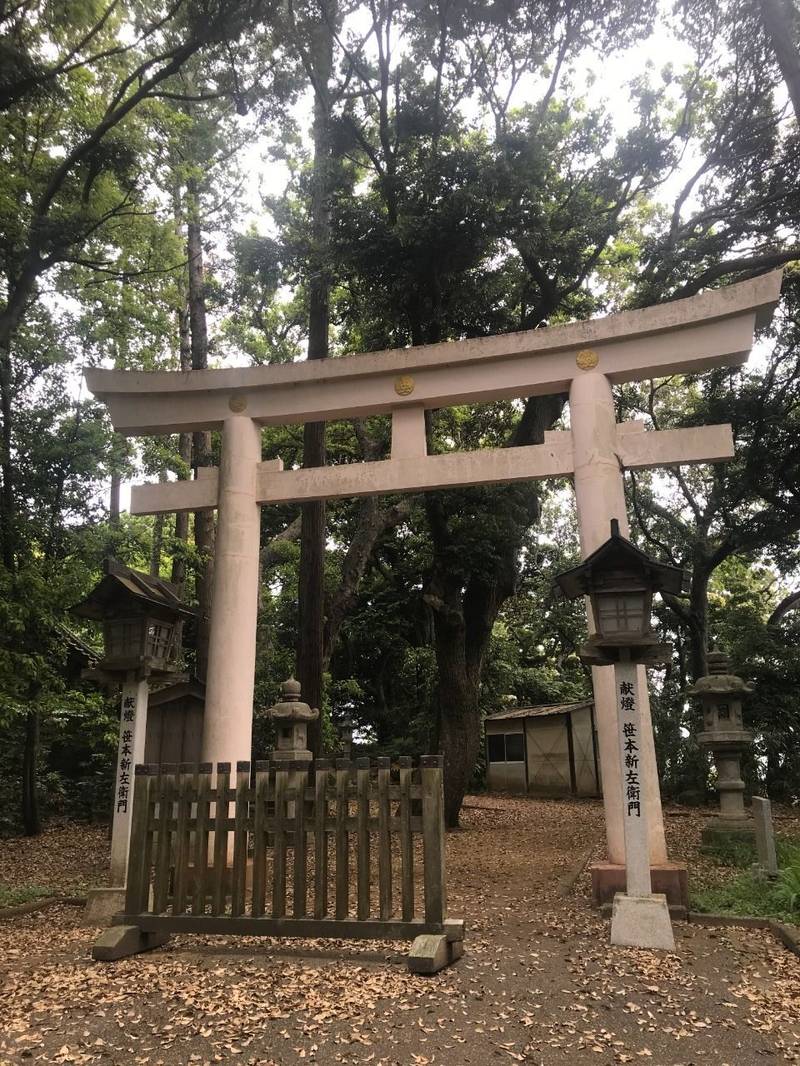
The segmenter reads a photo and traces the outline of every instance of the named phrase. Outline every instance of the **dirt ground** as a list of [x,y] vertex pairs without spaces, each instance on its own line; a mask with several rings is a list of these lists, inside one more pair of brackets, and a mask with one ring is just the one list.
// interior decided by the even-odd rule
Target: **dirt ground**
[[[0,922],[0,1063],[197,1064],[228,1062],[247,1064],[336,1063],[465,1066],[520,1062],[547,1066],[649,1062],[653,1066],[747,1066],[763,1063],[800,1062],[800,961],[761,932],[676,925],[677,953],[666,955],[608,947],[608,924],[589,908],[587,873],[564,895],[565,878],[589,855],[602,855],[602,811],[598,803],[479,797],[468,798],[461,831],[448,835],[449,913],[467,920],[466,955],[457,965],[431,978],[410,976],[403,966],[402,946],[387,943],[297,942],[178,937],[157,951],[112,964],[93,963],[88,952],[97,930],[81,927],[78,908],[62,906]],[[108,848],[102,829],[65,827],[36,840],[0,841],[0,881],[6,885],[51,884],[68,893],[102,880]],[[666,812],[672,853],[696,866],[700,819],[683,811]]]

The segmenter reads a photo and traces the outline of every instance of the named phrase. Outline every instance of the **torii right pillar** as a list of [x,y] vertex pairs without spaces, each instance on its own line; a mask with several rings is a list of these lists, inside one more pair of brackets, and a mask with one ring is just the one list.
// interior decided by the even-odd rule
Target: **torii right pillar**
[[[588,556],[607,539],[611,518],[617,519],[622,536],[629,537],[622,466],[617,443],[617,425],[610,383],[597,366],[596,356],[586,351],[585,370],[572,380],[569,396],[575,488],[582,558]],[[621,793],[621,770],[618,752],[616,697],[613,666],[592,667],[592,673],[609,861],[591,866],[593,900],[598,905],[612,902],[615,892],[626,890],[624,834],[619,797]],[[686,865],[668,862],[645,666],[639,665],[642,778],[649,810],[649,844],[653,892],[664,893],[672,909],[688,908],[688,881]],[[591,607],[586,600],[591,630]]]

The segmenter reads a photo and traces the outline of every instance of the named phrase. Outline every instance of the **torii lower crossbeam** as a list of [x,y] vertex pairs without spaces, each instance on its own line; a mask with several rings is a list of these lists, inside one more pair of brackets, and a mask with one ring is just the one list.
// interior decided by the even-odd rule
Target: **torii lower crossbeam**
[[[543,445],[408,457],[393,457],[388,460],[284,471],[279,460],[258,463],[256,470],[256,502],[261,505],[394,493],[407,493],[472,485],[572,476],[574,470],[572,440],[570,432],[552,432]],[[641,422],[618,424],[616,450],[621,468],[634,469],[720,461],[734,457],[730,425],[722,425],[646,433]],[[131,512],[135,514],[185,512],[217,507],[219,474],[215,468],[205,468],[200,480],[142,484],[132,488]],[[424,412],[419,408],[420,429],[424,429]]]

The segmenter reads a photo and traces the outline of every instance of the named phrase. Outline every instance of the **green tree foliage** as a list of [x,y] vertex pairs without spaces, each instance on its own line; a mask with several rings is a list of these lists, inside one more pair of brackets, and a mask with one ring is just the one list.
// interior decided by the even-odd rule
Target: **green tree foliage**
[[[792,93],[794,20],[778,43],[773,26],[784,0],[683,4],[673,10],[622,0],[478,4],[463,0],[357,3],[182,0],[176,4],[25,1],[0,11],[0,541],[5,624],[0,632],[0,726],[20,754],[27,797],[73,749],[79,720],[101,753],[114,719],[97,694],[70,688],[58,626],[65,608],[89,588],[105,553],[185,581],[186,598],[197,599],[202,544],[184,519],[128,520],[105,508],[104,487],[142,470],[152,477],[189,476],[199,447],[176,437],[129,447],[112,437],[103,411],[80,392],[80,361],[146,369],[204,365],[200,360],[266,363],[530,329],[679,297],[793,261],[798,256],[798,132],[783,86]],[[580,607],[550,601],[551,576],[578,557],[569,486],[521,484],[408,497],[337,502],[326,507],[324,557],[313,582],[322,617],[323,711],[334,723],[347,708],[380,751],[443,750],[447,757],[447,818],[453,825],[480,750],[482,716],[508,694],[527,702],[569,701],[588,694],[588,678],[576,655],[585,627]],[[663,607],[659,621],[676,650],[653,698],[664,789],[705,791],[709,765],[690,739],[695,715],[682,693],[702,671],[710,638],[726,643],[736,667],[760,686],[747,711],[759,741],[749,778],[793,798],[800,793],[796,747],[796,619],[798,506],[798,278],[791,267],[781,310],[752,367],[618,389],[619,414],[662,428],[731,421],[738,455],[730,464],[627,478],[635,535],[648,550],[693,569],[692,597]],[[298,509],[264,508],[256,705],[267,707],[295,663],[299,599],[309,600],[309,574],[299,575]],[[563,396],[428,413],[430,452],[533,444],[562,417]],[[373,461],[389,455],[388,419],[330,423],[323,432],[272,426],[264,432],[264,454],[290,465]],[[253,218],[243,195],[257,137],[260,151],[289,174],[285,193],[264,195],[262,218]],[[679,42],[675,60],[660,69],[640,63],[635,50],[654,33]],[[605,99],[604,69],[615,61],[632,66],[625,109]],[[72,760],[101,782],[84,745]],[[208,462],[218,446],[211,438],[200,449]]]

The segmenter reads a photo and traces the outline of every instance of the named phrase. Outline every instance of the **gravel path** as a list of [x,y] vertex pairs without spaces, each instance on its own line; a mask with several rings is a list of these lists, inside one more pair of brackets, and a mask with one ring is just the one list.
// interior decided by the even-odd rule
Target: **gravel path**
[[[76,908],[57,907],[0,923],[0,1063],[165,1064],[237,1062],[242,1064],[337,1063],[466,1066],[516,1062],[571,1066],[648,1062],[656,1066],[740,1065],[800,1061],[800,961],[760,932],[676,925],[677,953],[666,955],[608,947],[608,926],[588,906],[588,874],[564,897],[564,882],[591,850],[602,851],[602,809],[596,803],[480,797],[469,798],[462,831],[448,835],[449,913],[467,920],[466,955],[456,966],[430,979],[407,974],[398,944],[381,943],[291,942],[177,937],[165,949],[110,965],[92,963],[88,952],[96,930],[81,928]],[[102,830],[67,827],[34,841],[0,841],[0,882],[52,884],[67,892],[97,877],[107,846]],[[667,820],[674,853],[694,856],[700,822],[696,817],[675,817]]]

